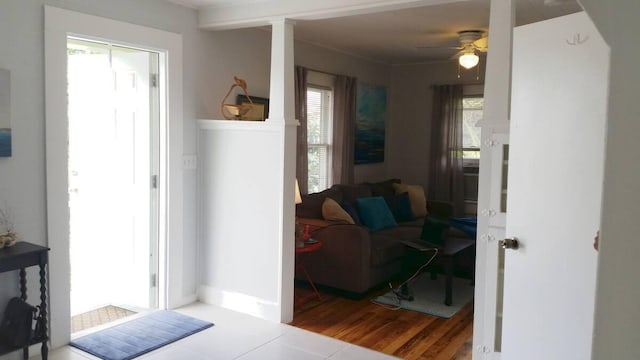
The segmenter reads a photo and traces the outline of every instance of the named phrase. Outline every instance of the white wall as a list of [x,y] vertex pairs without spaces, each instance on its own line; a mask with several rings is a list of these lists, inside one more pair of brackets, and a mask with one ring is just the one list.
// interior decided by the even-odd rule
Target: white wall
[[362,165],[358,165],[354,167],[354,182],[376,181],[385,179],[389,176],[395,176],[387,172],[389,148],[389,130],[392,122],[394,121],[392,115],[392,104],[390,100],[390,66],[387,65],[319,47],[308,43],[295,42],[295,64],[303,66],[316,70],[330,73],[357,77],[359,82],[364,83],[387,86],[387,95],[388,93],[387,111],[385,153],[385,161],[381,163]]
[[388,176],[400,178],[403,182],[423,185],[426,190],[428,183],[428,167],[430,148],[432,100],[433,94],[432,86],[450,84],[483,84],[486,58],[482,56],[479,71],[479,80],[476,80],[476,68],[469,70],[460,69],[461,79],[457,78],[457,63],[453,61],[408,65],[398,65],[392,67],[390,101],[393,105],[391,109],[391,116],[393,120],[389,125],[387,135],[388,162],[386,171]]
[[640,245],[638,238],[638,216],[637,205],[640,201],[640,164],[638,160],[637,137],[640,132],[640,114],[637,104],[640,91],[640,68],[637,63],[640,49],[628,45],[635,42],[640,26],[637,17],[640,12],[640,1],[626,1],[606,2],[595,0],[580,0],[611,48],[611,61],[608,114],[608,121],[600,244],[593,349],[592,359],[640,359],[640,306],[640,281],[638,281]]
[[218,120],[204,120],[200,136],[200,189],[202,228],[202,239],[199,256],[202,263],[200,298],[204,301],[265,318],[278,319],[276,315],[279,310],[277,284],[275,273],[279,267],[279,225],[274,219],[280,194],[276,175],[280,169],[273,165],[283,162],[278,158],[281,129],[266,122],[228,124]]

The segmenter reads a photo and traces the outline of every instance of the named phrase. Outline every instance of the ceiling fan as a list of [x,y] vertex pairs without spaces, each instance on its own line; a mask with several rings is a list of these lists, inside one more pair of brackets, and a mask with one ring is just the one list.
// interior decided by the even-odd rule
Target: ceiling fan
[[459,64],[463,67],[467,69],[475,67],[479,61],[478,53],[480,52],[484,53],[488,51],[488,36],[484,31],[478,30],[464,30],[457,33],[460,46],[454,47],[447,47],[417,46],[422,49],[427,48],[436,48],[455,49],[460,51],[451,57],[451,59],[458,59]]

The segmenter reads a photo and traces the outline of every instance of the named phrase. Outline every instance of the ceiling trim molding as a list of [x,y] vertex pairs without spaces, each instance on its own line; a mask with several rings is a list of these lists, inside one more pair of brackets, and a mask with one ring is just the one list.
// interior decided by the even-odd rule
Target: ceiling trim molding
[[469,0],[379,0],[375,1],[367,0],[327,0],[320,2],[316,2],[293,0],[282,0],[278,1],[248,3],[235,6],[219,6],[213,5],[201,7],[198,12],[198,22],[200,28],[212,30],[222,30],[264,26],[270,25],[272,21],[284,18],[298,20],[314,20],[364,14],[451,3],[465,2]]

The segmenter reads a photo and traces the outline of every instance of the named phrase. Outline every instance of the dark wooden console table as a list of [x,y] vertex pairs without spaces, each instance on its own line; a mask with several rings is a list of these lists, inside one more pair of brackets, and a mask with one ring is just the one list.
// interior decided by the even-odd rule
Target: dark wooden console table
[[[46,269],[48,262],[48,254],[49,248],[25,242],[18,242],[12,247],[0,249],[0,273],[15,270],[19,270],[20,291],[20,299],[27,301],[26,272],[26,268],[33,266],[39,266],[40,284],[40,316],[37,321],[38,334],[34,332],[32,339],[29,344],[23,348],[23,359],[28,359],[29,355],[29,345],[42,343],[41,350],[41,355],[43,360],[47,360],[48,354],[47,340],[48,342],[47,321],[48,317],[47,312],[47,298]],[[21,348],[10,347],[0,344],[0,356],[4,354],[19,350]]]

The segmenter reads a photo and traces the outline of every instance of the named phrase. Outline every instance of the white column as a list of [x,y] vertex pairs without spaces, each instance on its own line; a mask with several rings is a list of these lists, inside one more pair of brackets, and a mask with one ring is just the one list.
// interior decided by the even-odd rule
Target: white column
[[296,152],[296,140],[297,122],[295,118],[294,100],[294,56],[293,23],[285,19],[280,19],[272,22],[272,39],[270,93],[270,106],[268,122],[281,123],[282,127],[281,147],[280,156],[282,162],[276,170],[281,171],[282,199],[280,206],[281,263],[279,289],[280,321],[286,323],[293,320],[294,250],[294,228],[295,208],[294,199]]
[[269,118],[267,121],[295,122],[294,107],[294,61],[293,22],[286,19],[272,21],[271,67],[270,84],[270,91]]
[[508,132],[510,105],[511,77],[512,37],[515,16],[515,11],[512,0],[491,0],[489,35],[490,50],[487,54],[487,62],[485,76],[483,128],[487,126],[494,128],[496,132],[503,133]]

